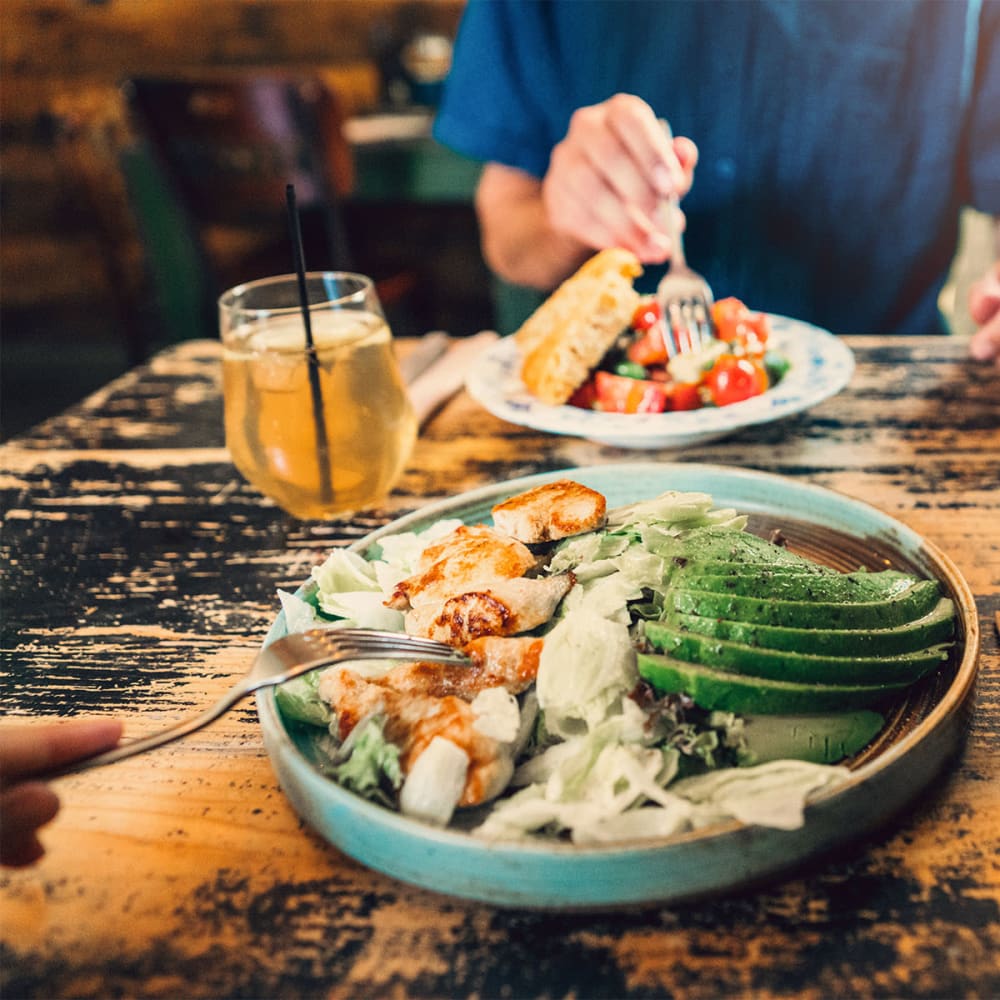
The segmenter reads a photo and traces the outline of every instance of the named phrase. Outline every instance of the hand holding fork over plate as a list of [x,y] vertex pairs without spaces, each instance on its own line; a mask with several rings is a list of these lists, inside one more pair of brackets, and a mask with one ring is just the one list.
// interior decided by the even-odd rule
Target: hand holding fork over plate
[[278,685],[313,670],[338,663],[358,660],[387,659],[468,665],[472,662],[459,650],[438,642],[401,633],[352,628],[311,629],[286,636],[270,643],[257,655],[248,674],[231,687],[216,703],[199,714],[153,734],[127,742],[107,751],[46,770],[35,771],[33,776],[45,780],[116,762],[167,744],[199,730],[218,719],[246,697],[261,689]]

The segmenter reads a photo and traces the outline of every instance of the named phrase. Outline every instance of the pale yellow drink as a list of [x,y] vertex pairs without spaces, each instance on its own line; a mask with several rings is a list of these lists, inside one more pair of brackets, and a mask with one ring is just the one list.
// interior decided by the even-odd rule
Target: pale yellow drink
[[[322,435],[318,437],[302,316],[282,314],[228,332],[224,341],[223,367],[226,441],[234,463],[247,479],[289,512],[301,518],[317,518],[369,506],[384,498],[403,471],[416,435],[416,422],[394,357],[390,331],[382,317],[367,311],[313,311],[311,321],[326,438],[326,463],[321,459]],[[328,483],[321,482],[321,467],[329,466]]]

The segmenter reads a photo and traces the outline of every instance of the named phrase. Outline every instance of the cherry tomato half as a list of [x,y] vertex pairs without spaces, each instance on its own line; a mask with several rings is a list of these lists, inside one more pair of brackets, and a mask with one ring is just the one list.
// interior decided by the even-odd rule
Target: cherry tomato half
[[745,304],[740,300],[734,297],[728,297],[714,301],[711,307],[711,318],[721,339],[725,339],[722,334],[729,331],[747,311]]
[[651,413],[662,412],[667,408],[668,394],[664,384],[648,380],[634,379],[599,370],[595,375],[594,380],[598,408],[606,412],[629,413]]
[[705,378],[705,382],[713,402],[718,406],[726,406],[759,395],[768,389],[769,384],[766,369],[757,361],[744,357],[738,357],[732,354],[724,354],[719,357]]
[[664,364],[668,358],[668,354],[664,338],[662,324],[658,324],[649,328],[644,335],[627,347],[626,355],[630,360],[646,367]]
[[702,402],[698,385],[691,383],[677,383],[671,389],[670,409],[676,411],[686,411],[701,408]]
[[769,324],[766,314],[749,310],[742,301],[733,296],[716,301],[711,308],[711,314],[717,338],[728,343],[738,343],[752,351],[756,352],[767,341],[769,333]]
[[660,323],[663,319],[661,306],[655,298],[642,299],[636,308],[631,321],[631,327],[637,331],[643,332]]
[[597,396],[594,378],[592,377],[576,389],[568,401],[568,405],[584,409],[594,409],[597,400]]
[[668,357],[664,334],[664,323],[661,306],[655,298],[642,299],[634,313],[630,325],[638,335],[634,342],[628,347],[626,354],[631,361],[647,366],[665,363]]

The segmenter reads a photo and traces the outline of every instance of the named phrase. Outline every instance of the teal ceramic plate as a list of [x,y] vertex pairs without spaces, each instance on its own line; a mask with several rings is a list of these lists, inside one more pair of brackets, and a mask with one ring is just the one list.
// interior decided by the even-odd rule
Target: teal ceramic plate
[[[845,784],[810,801],[802,828],[790,831],[728,823],[661,841],[648,840],[597,846],[576,846],[565,843],[488,843],[455,829],[437,829],[362,799],[325,778],[311,760],[309,740],[280,716],[271,690],[258,694],[258,708],[266,747],[285,793],[304,820],[337,848],[366,865],[395,878],[443,893],[510,907],[588,909],[675,902],[738,889],[774,878],[877,830],[914,799],[935,779],[961,744],[973,695],[979,639],[974,597],[957,569],[944,554],[898,521],[864,503],[812,485],[759,472],[698,464],[631,463],[565,470],[481,488],[402,517],[354,545],[363,555],[383,534],[422,529],[442,517],[459,517],[469,522],[489,522],[489,509],[503,498],[552,479],[569,476],[605,494],[611,507],[651,497],[669,489],[710,492],[718,506],[733,506],[751,515],[750,529],[764,536],[779,526],[791,548],[840,569],[895,567],[938,579],[958,611],[958,638],[952,657],[939,672],[912,688],[889,712],[886,727],[873,743],[850,762],[853,774]],[[286,632],[279,614],[265,642],[272,641]]]
[[509,422],[551,433],[581,437],[616,447],[641,450],[690,447],[723,437],[747,427],[780,419],[807,409],[840,392],[849,381],[854,371],[854,355],[841,339],[813,325],[770,313],[771,334],[769,343],[789,359],[789,371],[775,387],[757,397],[724,407],[709,407],[690,411],[626,415],[544,404],[529,393],[520,378],[520,359],[513,338],[502,338],[485,351],[467,378],[467,390],[490,413]]

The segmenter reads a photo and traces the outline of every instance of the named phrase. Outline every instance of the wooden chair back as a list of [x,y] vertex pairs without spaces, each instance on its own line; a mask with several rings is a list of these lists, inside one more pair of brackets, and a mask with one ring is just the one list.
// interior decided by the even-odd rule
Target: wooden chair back
[[286,183],[295,183],[299,205],[329,208],[352,187],[352,156],[342,133],[342,117],[334,94],[319,79],[255,74],[240,78],[194,79],[133,78],[125,84],[130,105],[192,210],[204,223],[239,224],[280,214]]
[[340,199],[351,191],[354,161],[342,130],[342,116],[336,97],[318,78],[256,73],[244,75],[195,79],[134,77],[122,86],[138,134],[144,138],[186,222],[209,275],[210,295],[215,296],[231,284],[293,269],[286,206],[286,184],[294,183],[306,240],[306,264],[312,269],[350,269],[354,266],[340,207]]

